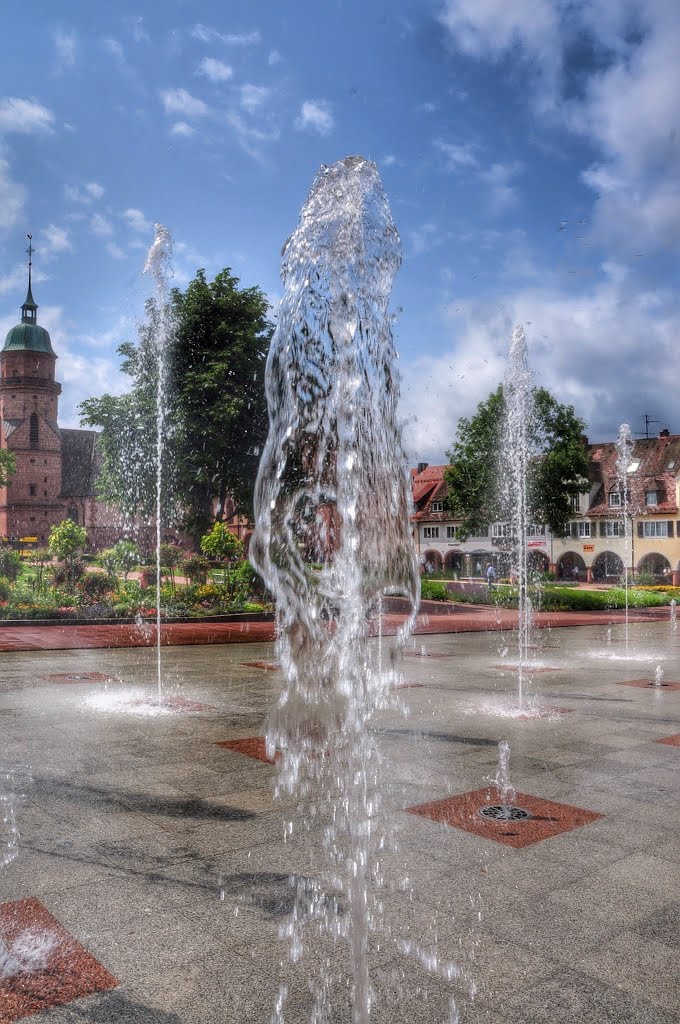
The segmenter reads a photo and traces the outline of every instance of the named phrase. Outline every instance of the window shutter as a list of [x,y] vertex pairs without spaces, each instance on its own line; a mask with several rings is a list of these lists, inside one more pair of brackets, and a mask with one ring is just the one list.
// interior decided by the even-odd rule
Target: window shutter
[[674,524],[672,520],[667,522],[667,529],[668,537],[672,538],[674,534],[673,528]]
[[576,522],[572,522],[571,525],[571,536],[573,539],[577,539],[578,535],[578,525]]
[[599,524],[599,536],[601,537],[605,537],[606,535],[606,521],[602,520],[601,520]]
[[643,528],[643,524],[641,521],[637,523],[637,534],[638,538],[642,538],[644,534]]

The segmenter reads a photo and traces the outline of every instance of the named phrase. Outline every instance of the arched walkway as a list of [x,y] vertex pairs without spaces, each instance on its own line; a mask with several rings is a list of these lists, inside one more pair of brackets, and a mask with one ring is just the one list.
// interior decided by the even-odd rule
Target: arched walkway
[[528,555],[528,567],[531,572],[542,573],[549,571],[549,559],[546,553],[539,551],[531,551]]
[[585,580],[586,576],[586,566],[584,560],[581,555],[576,552],[569,551],[560,557],[556,564],[558,578],[566,579]]
[[600,582],[612,581],[612,579],[619,579],[623,576],[624,570],[624,565],[622,559],[615,553],[610,551],[606,551],[599,554],[593,561],[592,569],[593,581]]
[[435,550],[426,550],[422,556],[422,565],[425,573],[440,572],[442,571],[442,558],[440,553]]
[[444,567],[447,572],[462,574],[463,569],[463,554],[459,551],[448,551],[444,560]]
[[640,559],[637,567],[639,572],[662,578],[670,573],[670,563],[666,557],[658,553],[648,553]]

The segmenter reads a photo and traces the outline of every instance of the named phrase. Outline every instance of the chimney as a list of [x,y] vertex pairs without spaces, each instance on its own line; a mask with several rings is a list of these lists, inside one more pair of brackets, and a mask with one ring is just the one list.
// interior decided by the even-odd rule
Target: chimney
[[420,462],[417,466],[417,473],[419,474],[423,472],[427,469],[429,464],[426,462]]
[[659,438],[667,437],[671,436],[670,435],[669,429],[665,428],[663,428],[659,433]]

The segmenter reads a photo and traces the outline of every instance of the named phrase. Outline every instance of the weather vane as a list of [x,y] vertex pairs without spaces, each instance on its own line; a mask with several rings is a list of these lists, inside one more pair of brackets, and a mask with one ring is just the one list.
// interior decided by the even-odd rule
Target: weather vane
[[26,251],[29,257],[28,265],[29,275],[29,291],[31,287],[32,256],[35,250],[34,250],[32,246],[32,235],[27,233],[27,237],[29,241],[29,245]]

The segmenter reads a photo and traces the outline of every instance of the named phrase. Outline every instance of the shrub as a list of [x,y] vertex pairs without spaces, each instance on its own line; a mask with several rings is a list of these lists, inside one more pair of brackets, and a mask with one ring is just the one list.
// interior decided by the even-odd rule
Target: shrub
[[191,583],[204,583],[206,582],[210,566],[208,559],[201,555],[190,555],[183,560],[182,567],[183,574],[189,579]]
[[0,576],[4,577],[12,581],[16,581],[20,573],[22,566],[22,559],[18,552],[8,549],[0,549]]
[[101,574],[89,573],[80,582],[78,588],[84,603],[88,605],[100,603],[102,599],[112,594],[116,588],[116,580],[106,575]]
[[423,600],[444,601],[451,600],[451,595],[448,591],[445,584],[425,578],[421,580],[421,597]]
[[0,578],[0,601],[7,601],[12,593],[11,581],[5,578]]

